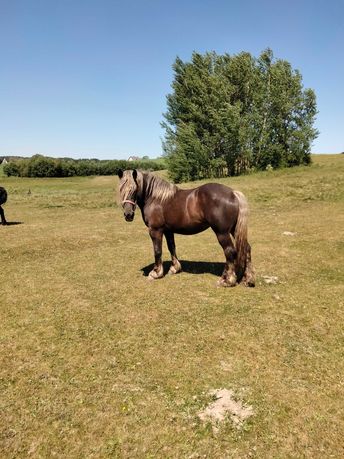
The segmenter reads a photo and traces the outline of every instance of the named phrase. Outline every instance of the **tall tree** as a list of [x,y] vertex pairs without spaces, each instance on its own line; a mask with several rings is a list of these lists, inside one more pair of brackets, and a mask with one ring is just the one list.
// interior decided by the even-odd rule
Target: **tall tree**
[[268,48],[256,59],[246,52],[234,56],[211,53],[201,54],[194,52],[189,63],[177,58],[173,66],[174,78],[172,85],[172,93],[167,96],[167,111],[164,115],[165,121],[161,124],[165,129],[165,137],[163,145],[171,176],[176,182],[214,176],[240,174],[251,168],[263,169],[270,165],[274,167],[290,166],[309,162],[311,144],[318,132],[313,128],[316,111],[316,101],[314,92],[308,89],[303,90],[301,73],[294,70],[288,62],[283,60],[274,60],[272,51]]

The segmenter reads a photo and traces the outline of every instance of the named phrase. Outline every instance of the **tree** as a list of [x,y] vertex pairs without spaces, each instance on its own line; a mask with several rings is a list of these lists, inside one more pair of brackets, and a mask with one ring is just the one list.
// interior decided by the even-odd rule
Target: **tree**
[[41,155],[35,155],[28,161],[28,177],[52,177],[56,176],[56,161],[50,158],[45,157]]
[[314,91],[307,89],[303,90],[301,73],[293,70],[288,61],[274,60],[272,51],[268,48],[257,59],[245,52],[232,56],[227,54],[220,56],[213,52],[202,55],[194,52],[190,63],[177,58],[174,64],[174,79],[172,85],[172,93],[167,96],[167,111],[164,115],[165,121],[161,124],[165,130],[165,138],[163,142],[164,153],[167,158],[170,175],[174,181],[191,180],[218,175],[221,170],[223,175],[235,175],[243,173],[252,168],[264,169],[269,165],[276,167],[291,166],[310,162],[310,145],[318,133],[313,127],[316,111],[316,101]]

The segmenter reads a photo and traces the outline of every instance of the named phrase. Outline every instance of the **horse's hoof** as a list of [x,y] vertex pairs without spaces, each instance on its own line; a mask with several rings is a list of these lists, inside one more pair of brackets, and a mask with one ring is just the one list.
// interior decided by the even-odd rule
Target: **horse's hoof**
[[149,273],[148,278],[150,280],[155,280],[159,279],[163,277],[163,270],[162,270],[158,272],[157,272],[154,270],[153,270]]
[[255,287],[255,281],[253,280],[249,281],[243,281],[243,285],[246,287],[250,287],[251,288]]
[[178,274],[177,273],[181,272],[181,268],[178,269],[173,266],[171,266],[168,272],[168,275]]
[[228,279],[220,278],[217,283],[217,286],[220,287],[234,287],[236,284],[236,278],[233,276],[232,276]]
[[253,276],[245,276],[242,280],[242,284],[246,287],[255,287],[255,277]]

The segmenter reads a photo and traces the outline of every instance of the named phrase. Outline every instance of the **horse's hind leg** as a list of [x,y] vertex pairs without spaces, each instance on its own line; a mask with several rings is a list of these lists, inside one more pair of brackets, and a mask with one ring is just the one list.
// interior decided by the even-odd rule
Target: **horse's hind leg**
[[177,257],[175,243],[174,237],[174,233],[170,232],[165,232],[165,236],[167,243],[168,248],[171,255],[172,263],[168,273],[171,274],[175,274],[181,271],[181,265]]
[[6,219],[5,218],[4,210],[3,209],[1,205],[0,208],[1,223],[4,225],[8,224],[7,223]]
[[252,264],[251,257],[251,248],[249,244],[247,242],[247,247],[246,266],[245,271],[242,280],[243,284],[249,287],[254,287],[255,285],[255,272]]
[[218,286],[231,287],[236,285],[237,278],[235,273],[235,269],[234,265],[236,256],[236,251],[230,235],[229,233],[222,234],[216,233],[216,235],[220,244],[223,249],[226,259],[226,261],[223,273],[218,283]]

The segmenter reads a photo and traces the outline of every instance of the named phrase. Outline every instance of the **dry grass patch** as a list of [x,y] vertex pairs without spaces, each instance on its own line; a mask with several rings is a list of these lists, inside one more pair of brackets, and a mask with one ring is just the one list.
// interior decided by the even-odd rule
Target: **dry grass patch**
[[[223,253],[211,231],[190,237],[176,236],[177,249],[185,272],[150,283],[144,275],[153,260],[151,243],[139,214],[131,225],[126,223],[114,202],[117,179],[112,177],[60,179],[1,179],[9,194],[6,212],[8,220],[23,223],[0,228],[1,245],[0,424],[0,446],[3,457],[117,457],[121,458],[212,457],[221,458],[236,457],[341,457],[344,422],[342,411],[343,373],[343,214],[343,156],[316,157],[314,166],[222,180],[247,194],[251,206],[250,237],[258,280],[256,289],[217,289],[216,282],[222,268]],[[222,423],[217,432],[199,419],[198,413],[209,405],[209,389],[226,387],[255,412],[238,431],[230,421]],[[278,283],[269,285],[262,280],[264,275],[278,277]],[[284,230],[296,233],[293,237],[283,235]],[[167,247],[163,257],[168,260]]]

